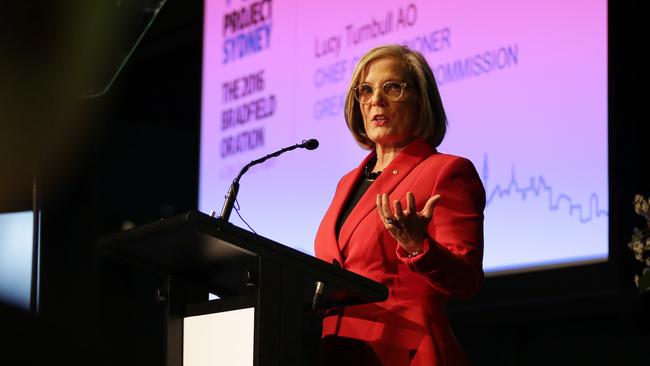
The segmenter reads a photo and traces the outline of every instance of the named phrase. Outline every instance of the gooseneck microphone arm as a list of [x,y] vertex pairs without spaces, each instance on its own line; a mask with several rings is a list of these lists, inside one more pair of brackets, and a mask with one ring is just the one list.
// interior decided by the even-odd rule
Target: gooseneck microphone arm
[[308,150],[314,150],[320,145],[317,139],[311,139],[307,140],[303,140],[303,142],[292,146],[286,147],[275,152],[267,155],[259,159],[252,161],[242,168],[238,175],[233,181],[225,198],[226,199],[222,208],[220,218],[227,222],[231,214],[239,189],[239,181],[243,175],[248,171],[248,169],[254,165],[259,164],[271,158],[276,157],[286,152],[299,148],[304,148]]

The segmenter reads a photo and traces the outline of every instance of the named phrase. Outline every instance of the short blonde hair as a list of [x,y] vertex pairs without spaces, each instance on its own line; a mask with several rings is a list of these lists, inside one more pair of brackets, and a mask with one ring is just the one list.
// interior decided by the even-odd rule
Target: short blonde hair
[[446,133],[447,121],[446,116],[438,88],[432,71],[422,54],[401,45],[383,45],[375,48],[366,53],[358,62],[354,70],[345,102],[345,118],[348,126],[353,136],[360,146],[366,149],[374,149],[374,144],[368,137],[366,133],[359,103],[355,98],[354,88],[359,85],[360,80],[367,66],[372,62],[381,58],[393,57],[399,59],[408,70],[408,76],[419,96],[419,119],[415,124],[416,128],[414,132],[415,136],[436,147],[441,143]]

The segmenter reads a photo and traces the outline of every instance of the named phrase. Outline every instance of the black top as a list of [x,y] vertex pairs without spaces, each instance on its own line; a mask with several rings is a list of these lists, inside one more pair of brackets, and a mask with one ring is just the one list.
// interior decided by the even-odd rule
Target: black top
[[338,240],[341,228],[345,222],[352,210],[356,205],[374,181],[375,180],[370,180],[362,176],[360,180],[357,183],[354,191],[350,198],[346,204],[337,221],[336,226],[336,236]]

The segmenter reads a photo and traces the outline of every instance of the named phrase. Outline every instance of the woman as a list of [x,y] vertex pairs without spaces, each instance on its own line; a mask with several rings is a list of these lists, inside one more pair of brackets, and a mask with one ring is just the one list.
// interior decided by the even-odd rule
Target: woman
[[476,292],[482,279],[484,189],[472,162],[460,157],[439,153],[434,149],[442,142],[446,129],[446,117],[432,71],[422,55],[403,46],[389,45],[373,49],[361,58],[354,71],[346,102],[345,116],[350,131],[359,144],[371,152],[358,167],[344,176],[338,184],[334,198],[319,228],[315,242],[316,256],[326,261],[339,263],[345,268],[386,285],[390,295],[385,302],[346,307],[324,317],[321,353],[323,364],[394,365],[463,365],[467,362],[443,311],[448,297],[468,297]]

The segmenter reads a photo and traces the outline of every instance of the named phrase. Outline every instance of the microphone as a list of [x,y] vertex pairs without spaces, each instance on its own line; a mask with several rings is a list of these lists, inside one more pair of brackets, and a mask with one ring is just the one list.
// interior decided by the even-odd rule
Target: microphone
[[232,183],[227,194],[220,216],[222,220],[228,221],[238,193],[239,187],[239,181],[244,173],[246,173],[251,166],[261,163],[273,157],[276,157],[286,152],[299,148],[304,148],[308,150],[313,150],[319,147],[319,141],[315,139],[310,139],[308,140],[303,140],[301,143],[286,147],[275,152],[267,155],[262,158],[252,161],[242,168],[242,169]]
[[310,139],[305,141],[303,141],[300,145],[302,146],[299,146],[305,148],[308,150],[313,150],[319,147],[319,141],[315,139]]
[[[318,308],[323,292],[324,292],[325,284],[323,281],[316,281],[316,286],[313,297],[312,302],[312,311],[314,311]],[[341,268],[341,265],[335,257],[331,263],[337,267]]]
[[317,281],[315,290],[312,301],[312,311],[314,311],[317,309],[321,299],[323,291],[324,291],[325,283],[321,281]]

